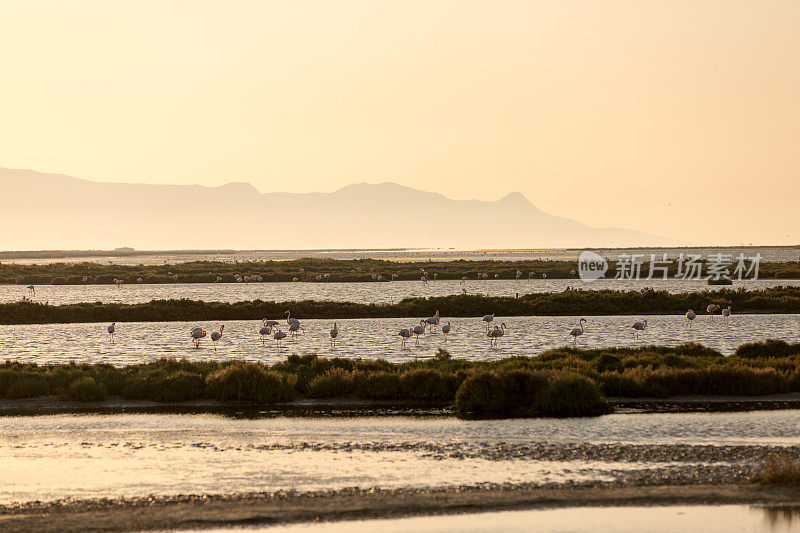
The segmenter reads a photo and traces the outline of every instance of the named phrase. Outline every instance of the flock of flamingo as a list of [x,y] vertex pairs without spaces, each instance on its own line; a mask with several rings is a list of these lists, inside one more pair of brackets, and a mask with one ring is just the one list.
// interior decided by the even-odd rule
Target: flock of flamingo
[[[411,328],[401,328],[396,335],[401,337],[401,347],[405,348],[407,339],[415,336],[415,345],[419,345],[419,337],[427,331],[431,333],[440,326],[441,317],[438,309],[433,316],[420,320],[418,325]],[[259,331],[263,346],[270,335],[280,349],[283,340],[287,337],[287,333],[281,330],[279,321],[264,318]],[[486,335],[492,347],[498,347],[498,340],[506,334],[507,327],[505,323],[492,326],[495,314],[483,315],[482,321],[486,323]],[[300,330],[305,331],[297,317],[292,317],[290,311],[285,311],[288,334],[292,339],[296,338]],[[584,325],[586,318],[579,318],[578,326],[570,330],[568,335],[572,337],[573,346],[577,346],[577,339],[586,332]],[[194,327],[189,335],[196,348],[200,348],[200,341],[207,336],[207,332],[201,327]],[[714,312],[721,311],[721,315],[726,319],[732,315],[731,307],[722,308],[717,304],[709,304],[706,309],[709,316],[713,317]],[[647,327],[647,320],[636,321],[630,326],[634,331],[634,339],[638,339],[640,335]],[[339,332],[338,325],[335,321],[329,333],[331,345],[335,347]],[[221,325],[218,331],[213,331],[210,336],[216,352],[216,344],[222,337],[225,325]],[[685,314],[687,321],[685,326],[691,328],[693,322],[698,315],[690,308]],[[439,327],[446,343],[447,337],[453,330],[449,321]],[[116,330],[116,323],[112,323],[107,329],[113,344]]]

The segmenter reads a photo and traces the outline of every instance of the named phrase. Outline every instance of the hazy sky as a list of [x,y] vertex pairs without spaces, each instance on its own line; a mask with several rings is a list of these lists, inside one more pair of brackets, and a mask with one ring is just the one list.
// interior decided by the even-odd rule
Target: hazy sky
[[0,14],[0,167],[25,168],[99,180],[217,185],[232,181],[250,181],[261,191],[331,191],[349,183],[393,181],[460,199],[496,199],[517,189],[543,210],[595,225],[618,225],[707,244],[800,242],[800,74],[800,1],[509,1],[355,1],[80,1],[2,0]]

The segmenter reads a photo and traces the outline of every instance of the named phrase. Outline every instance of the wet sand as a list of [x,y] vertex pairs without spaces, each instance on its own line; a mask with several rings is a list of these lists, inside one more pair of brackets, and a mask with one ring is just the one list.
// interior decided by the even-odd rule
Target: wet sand
[[257,493],[252,494],[76,501],[67,500],[45,504],[35,502],[19,505],[0,507],[0,530],[12,532],[135,531],[172,529],[195,529],[361,519],[544,508],[629,505],[636,506],[702,504],[800,504],[800,489],[763,486],[743,483],[711,485],[601,486],[536,488],[519,486],[453,487],[434,489],[361,490],[347,489],[337,491]]

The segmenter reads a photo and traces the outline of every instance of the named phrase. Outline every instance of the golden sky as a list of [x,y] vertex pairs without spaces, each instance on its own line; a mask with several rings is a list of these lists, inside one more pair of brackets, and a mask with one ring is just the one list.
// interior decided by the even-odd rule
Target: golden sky
[[25,168],[105,181],[218,184],[248,180],[261,191],[328,192],[350,183],[392,181],[462,199],[497,199],[516,189],[545,211],[600,226],[623,226],[705,244],[800,242],[800,218],[796,214],[800,182],[800,1],[588,1],[351,0],[289,1],[2,0],[0,6],[0,167]]

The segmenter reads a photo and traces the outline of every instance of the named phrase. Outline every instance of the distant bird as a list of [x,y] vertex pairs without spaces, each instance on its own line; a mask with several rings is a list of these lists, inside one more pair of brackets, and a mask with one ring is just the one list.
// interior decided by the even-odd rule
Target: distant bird
[[461,283],[463,286],[468,279],[468,277],[467,276],[463,276],[461,279]]
[[292,281],[295,282],[299,281],[300,280],[296,277],[293,277]]
[[450,332],[451,330],[451,326],[450,322],[446,322],[448,323],[442,326],[442,332],[444,335],[444,339],[446,343],[447,341],[447,336]]
[[543,279],[546,279],[547,278],[547,274],[545,273],[543,273]]
[[579,328],[575,328],[571,330],[569,334],[574,337],[573,338],[573,346],[576,346],[577,341],[577,337],[583,334],[584,332],[583,322],[587,322],[585,318],[581,318],[579,321]]
[[430,330],[432,331],[432,327],[434,326],[438,326],[440,321],[440,315],[438,309],[433,316],[428,318],[424,319],[424,323],[428,325]]
[[497,340],[504,335],[506,326],[503,322],[499,327],[495,325],[492,330],[487,332],[487,337],[491,338],[490,339],[490,346],[497,347]]
[[689,309],[686,313],[685,315],[687,319],[687,327],[691,327],[691,322],[696,318],[696,314],[693,310]]
[[638,333],[642,331],[644,331],[647,326],[647,320],[642,320],[644,321],[635,321],[631,327],[635,330],[634,333],[634,338],[638,338]]
[[28,293],[31,296],[35,296],[35,288],[33,285],[29,285],[28,287],[27,285]]
[[84,283],[88,282],[88,277],[84,276],[82,279],[83,284]]
[[489,330],[489,326],[492,321],[493,321],[494,317],[494,313],[490,314],[489,316],[489,314],[485,315],[482,319],[482,321],[486,322],[487,328],[487,333]]
[[535,272],[531,271],[530,273],[529,271],[529,279],[533,279],[535,276]]
[[200,348],[199,347],[200,340],[206,336],[206,331],[200,327],[196,327],[191,330],[190,335],[194,343],[196,348]]
[[725,318],[729,318],[731,314],[731,306],[726,307],[728,308],[722,309],[722,316]]
[[412,336],[412,330],[408,328],[401,328],[397,334],[397,335],[402,337],[402,342],[401,347],[405,347],[406,343],[406,340]]
[[261,337],[262,341],[262,345],[264,345],[266,341],[266,336],[270,335],[272,331],[272,326],[267,325],[265,320],[260,329],[259,328],[259,333]]
[[141,278],[137,278],[137,283],[142,283],[143,281],[144,280],[140,277]]
[[296,338],[297,336],[297,332],[301,329],[303,329],[299,321],[298,321],[291,323],[289,327],[289,331],[291,334],[292,338]]
[[391,276],[391,281],[393,281],[399,276],[396,274],[392,273]]
[[115,324],[116,323],[112,323],[112,324],[108,326],[107,330],[110,335],[110,336],[112,343],[114,342]]
[[335,347],[336,339],[338,336],[338,330],[337,325],[338,324],[334,323],[333,327],[330,331],[331,344]]
[[287,316],[286,320],[288,324],[299,323],[299,320],[291,317],[291,313],[288,309],[285,313]]
[[269,320],[265,318],[265,319],[262,320],[262,324],[265,326],[269,327],[272,329],[277,329],[279,325],[279,322],[275,320]]
[[222,282],[223,278],[220,276],[216,276],[215,282],[218,283]]
[[273,337],[276,342],[277,346],[280,347],[281,345],[281,341],[286,337],[286,333],[282,332],[283,331],[277,330]]
[[716,310],[720,309],[720,306],[716,304],[709,304],[706,309],[709,314],[709,315],[713,316],[713,314]]
[[217,351],[216,344],[216,342],[220,340],[224,329],[224,325],[221,325],[219,331],[213,332],[211,334],[211,339],[214,344],[214,348],[216,352]]
[[412,329],[412,333],[416,336],[415,344],[418,345],[419,343],[419,336],[425,333],[425,324],[426,324],[424,320],[420,320],[420,325],[416,326]]

